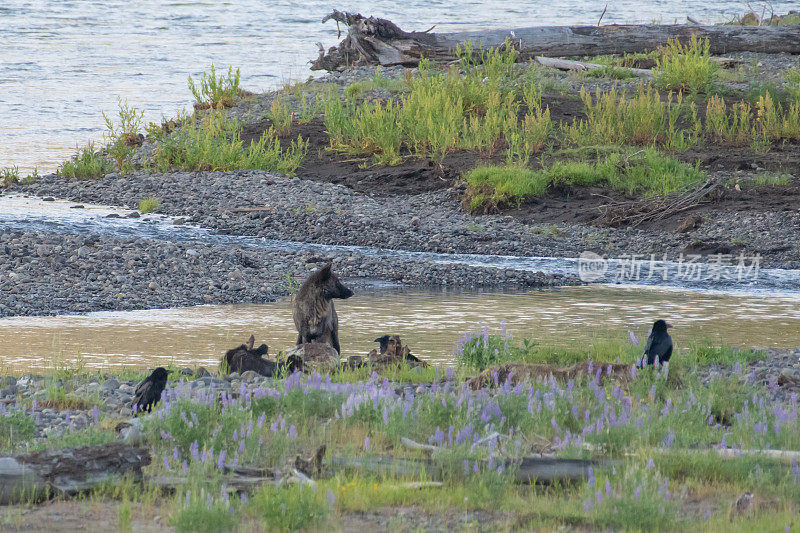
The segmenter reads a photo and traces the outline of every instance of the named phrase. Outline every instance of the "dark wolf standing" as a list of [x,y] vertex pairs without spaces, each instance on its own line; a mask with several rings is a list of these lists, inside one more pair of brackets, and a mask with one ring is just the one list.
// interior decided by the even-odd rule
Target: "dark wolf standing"
[[345,299],[352,296],[353,292],[342,284],[337,277],[331,270],[331,261],[310,276],[303,284],[294,299],[293,306],[293,317],[298,333],[297,344],[312,342],[327,342],[340,354],[340,348],[338,330],[338,317],[332,299],[338,298]]
[[133,403],[134,411],[139,412],[145,411],[151,412],[152,406],[159,401],[164,390],[168,379],[168,374],[173,372],[167,370],[162,367],[158,367],[144,380],[138,385],[135,391]]
[[649,365],[653,365],[656,360],[661,364],[668,363],[671,357],[673,349],[673,342],[667,330],[673,326],[660,319],[654,323],[646,344],[644,354],[639,366]]

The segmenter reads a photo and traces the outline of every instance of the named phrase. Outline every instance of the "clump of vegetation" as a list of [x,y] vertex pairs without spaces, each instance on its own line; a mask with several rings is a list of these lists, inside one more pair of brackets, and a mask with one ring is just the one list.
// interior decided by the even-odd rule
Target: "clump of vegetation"
[[464,178],[468,186],[465,202],[471,212],[493,211],[500,207],[518,205],[526,199],[540,196],[553,187],[602,186],[629,194],[640,193],[646,195],[666,194],[704,180],[705,174],[697,167],[690,167],[673,158],[663,156],[654,149],[649,148],[635,153],[613,153],[594,164],[581,161],[558,161],[549,166],[537,171],[517,166],[481,166],[467,173]]
[[214,65],[212,63],[210,74],[206,73],[202,75],[200,88],[198,88],[190,75],[188,79],[189,87],[195,99],[195,109],[218,109],[234,106],[241,92],[239,87],[240,77],[240,71],[238,67],[234,72],[232,66],[228,69],[227,74],[222,74],[217,78]]
[[193,117],[187,120],[183,126],[168,135],[163,135],[157,148],[152,164],[155,169],[165,172],[171,169],[218,171],[241,169],[254,169],[293,174],[306,157],[308,146],[308,141],[299,136],[286,150],[282,148],[279,138],[272,129],[263,133],[261,137],[245,147],[241,137],[242,128],[240,122],[229,119],[226,112],[213,110],[204,117]]
[[98,178],[113,171],[111,165],[102,153],[96,151],[94,143],[90,142],[83,148],[76,147],[76,154],[61,164],[58,170],[58,174],[67,178],[85,179]]
[[34,436],[36,425],[34,420],[28,413],[18,410],[0,414],[0,450],[7,450],[11,451],[17,443],[25,442]]
[[118,123],[104,113],[103,117],[107,125],[106,139],[108,143],[106,149],[108,153],[115,161],[119,172],[124,172],[132,170],[132,157],[137,146],[141,145],[141,137],[139,131],[142,127],[144,111],[137,110],[128,106],[127,101],[118,98]]
[[138,208],[140,212],[145,213],[150,213],[155,211],[160,208],[160,203],[158,199],[152,196],[150,196],[143,199],[139,202]]
[[654,79],[659,88],[674,91],[681,91],[696,94],[700,93],[707,94],[714,92],[720,66],[711,60],[709,39],[702,40],[693,35],[688,44],[682,44],[678,39],[670,40],[664,48],[660,57],[656,59],[656,66],[654,70]]
[[788,69],[783,73],[784,83],[784,87],[789,95],[791,101],[795,103],[800,103],[800,70],[799,66],[794,68]]
[[291,127],[293,118],[293,114],[288,105],[283,102],[280,98],[276,98],[271,102],[270,110],[267,117],[272,121],[274,127],[280,136],[285,136],[289,134]]
[[16,166],[12,166],[10,167],[5,167],[0,170],[0,186],[7,188],[9,188],[19,183],[19,168]]
[[[679,151],[683,151],[700,142],[702,135],[702,126],[693,103],[688,106],[688,111],[684,104],[682,93],[675,95],[670,92],[665,103],[661,102],[661,97],[652,85],[639,84],[633,96],[618,93],[616,87],[606,91],[596,90],[594,97],[582,88],[580,94],[587,117],[586,120],[578,119],[570,125],[563,125],[562,130],[566,143],[581,146],[605,144],[665,145]],[[687,129],[681,129],[678,122],[683,118],[689,119],[691,126]]]
[[271,530],[280,531],[287,531],[310,530],[326,522],[329,514],[329,504],[320,490],[314,490],[310,487],[298,484],[284,488],[277,488],[266,485],[251,499],[248,509],[262,520],[263,524]]

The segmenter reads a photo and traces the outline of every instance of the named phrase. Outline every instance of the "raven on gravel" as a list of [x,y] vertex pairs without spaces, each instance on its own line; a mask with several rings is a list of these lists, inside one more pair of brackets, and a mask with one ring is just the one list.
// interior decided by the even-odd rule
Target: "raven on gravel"
[[660,319],[654,323],[650,334],[647,341],[644,353],[640,362],[640,366],[655,364],[656,359],[661,364],[668,363],[671,357],[673,349],[673,345],[672,340],[667,330],[673,326]]
[[173,372],[167,370],[162,367],[158,367],[144,380],[137,386],[134,394],[133,407],[135,412],[142,412],[144,411],[151,412],[152,406],[159,401],[164,390],[168,379],[168,375]]

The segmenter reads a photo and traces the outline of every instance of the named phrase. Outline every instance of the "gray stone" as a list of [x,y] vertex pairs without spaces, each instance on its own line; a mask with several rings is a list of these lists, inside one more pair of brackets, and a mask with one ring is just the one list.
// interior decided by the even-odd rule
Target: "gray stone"
[[17,381],[15,377],[11,376],[5,376],[1,378],[0,379],[0,387],[4,387],[17,384]]
[[114,391],[118,389],[120,385],[115,379],[111,378],[106,380],[105,380],[101,386],[102,389],[108,391]]

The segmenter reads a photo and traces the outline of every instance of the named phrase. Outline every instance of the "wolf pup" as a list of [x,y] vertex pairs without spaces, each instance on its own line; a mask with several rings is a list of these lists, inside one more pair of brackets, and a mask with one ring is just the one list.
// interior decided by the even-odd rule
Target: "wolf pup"
[[319,342],[327,342],[340,354],[340,348],[338,330],[338,317],[332,299],[336,298],[345,299],[352,296],[353,292],[342,284],[337,277],[331,270],[331,261],[310,276],[303,284],[294,299],[293,306],[293,317],[298,333],[297,344],[302,344],[314,341]]

